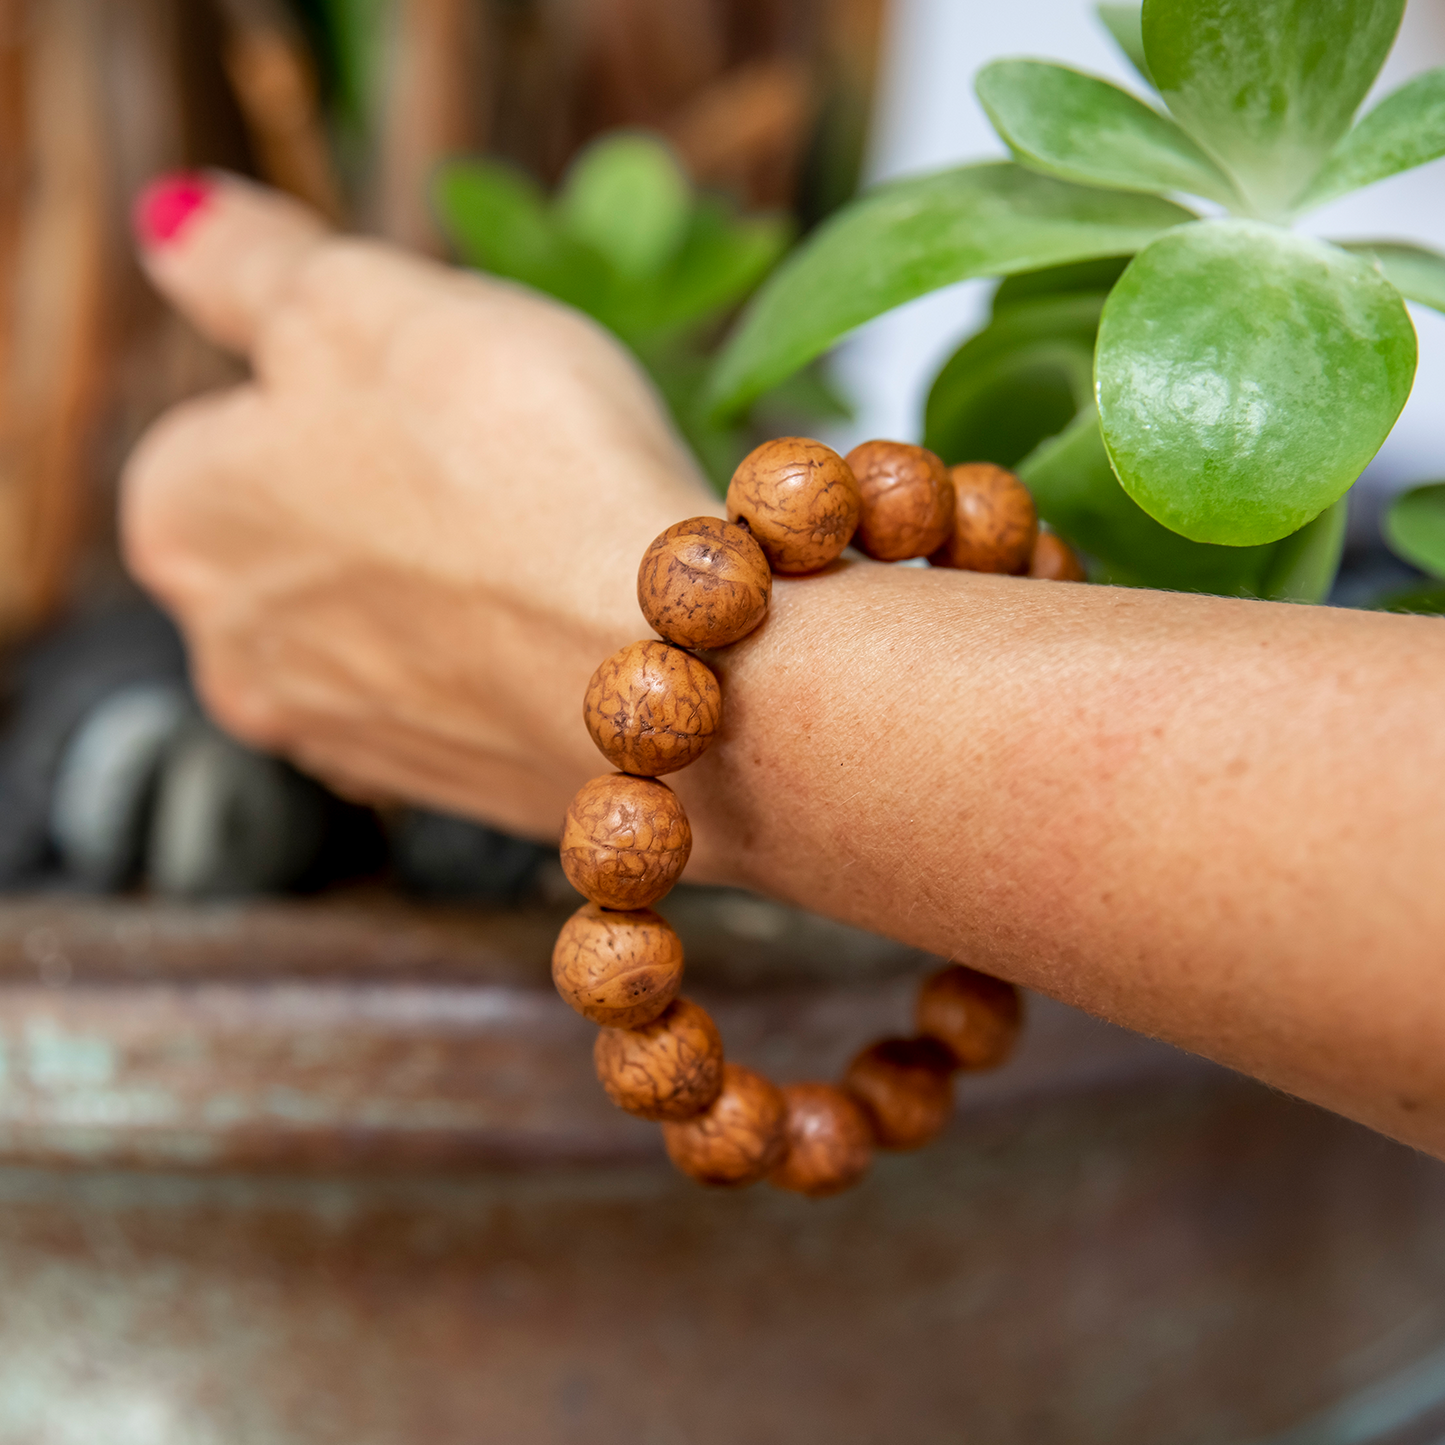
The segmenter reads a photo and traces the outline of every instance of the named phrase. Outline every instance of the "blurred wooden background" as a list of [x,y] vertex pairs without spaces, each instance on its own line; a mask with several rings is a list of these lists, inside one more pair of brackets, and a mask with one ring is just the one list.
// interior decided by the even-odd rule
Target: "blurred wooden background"
[[698,182],[730,191],[752,206],[792,209],[806,225],[846,198],[857,181],[885,0],[29,0],[0,0],[0,646],[21,639],[77,601],[96,606],[126,590],[113,543],[114,482],[126,452],[142,428],[173,400],[239,376],[237,363],[203,344],[150,295],[133,261],[126,217],[131,198],[148,177],[174,167],[226,166],[298,193],[343,226],[371,231],[427,251],[442,249],[427,203],[427,180],[438,158],[467,152],[504,156],[551,182],[586,140],[616,126],[643,125],[667,135]]

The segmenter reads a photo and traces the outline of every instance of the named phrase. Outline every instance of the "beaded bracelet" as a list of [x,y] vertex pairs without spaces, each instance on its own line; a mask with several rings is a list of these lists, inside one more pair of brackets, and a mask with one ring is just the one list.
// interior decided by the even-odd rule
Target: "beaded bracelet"
[[662,641],[635,641],[604,661],[588,683],[583,716],[593,740],[618,771],[585,784],[568,807],[560,851],[566,877],[588,901],[564,924],[553,954],[553,978],[561,997],[601,1027],[593,1053],[599,1078],[614,1104],[661,1125],[668,1154],[681,1171],[706,1184],[744,1185],[766,1178],[779,1187],[818,1197],[845,1189],[867,1172],[874,1148],[914,1149],[938,1135],[952,1111],[955,1073],[997,1067],[1010,1053],[1021,1024],[1021,1001],[1014,986],[955,963],[928,978],[917,997],[917,1036],[880,1039],[855,1057],[839,1085],[809,1081],[779,1088],[751,1069],[726,1061],[719,1031],[705,1010],[679,994],[684,964],[682,942],[652,906],[676,883],[689,857],[692,833],[680,801],[660,777],[691,764],[707,749],[721,722],[722,698],[717,676],[694,652],[721,649],[752,633],[767,615],[773,575],[797,576],[822,570],[850,543],[883,562],[928,557],[935,566],[1083,581],[1083,569],[1066,542],[1039,529],[1032,497],[1014,474],[986,462],[947,467],[925,448],[887,441],[867,442],[844,458],[817,441],[783,437],[760,446],[738,467],[727,492],[728,522],[705,515],[669,527],[646,549],[638,575],[638,603]]

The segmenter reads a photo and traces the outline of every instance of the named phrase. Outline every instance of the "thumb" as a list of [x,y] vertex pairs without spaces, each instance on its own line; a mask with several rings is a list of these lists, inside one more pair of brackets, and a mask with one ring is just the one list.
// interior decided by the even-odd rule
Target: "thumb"
[[137,198],[132,215],[143,267],[157,288],[207,336],[225,347],[249,354],[261,319],[290,284],[295,273],[328,234],[320,216],[289,197],[226,173],[175,173],[155,179]]

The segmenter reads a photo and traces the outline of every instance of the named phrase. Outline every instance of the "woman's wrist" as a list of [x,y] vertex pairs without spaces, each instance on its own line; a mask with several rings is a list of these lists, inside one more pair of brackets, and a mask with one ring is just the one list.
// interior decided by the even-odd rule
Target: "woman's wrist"
[[[674,781],[694,822],[695,845],[689,874],[700,881],[748,888],[818,907],[812,870],[798,862],[822,856],[825,844],[811,829],[835,805],[827,783],[813,768],[821,749],[836,753],[839,740],[815,735],[818,701],[848,689],[848,672],[859,665],[861,613],[883,605],[898,579],[897,568],[852,557],[813,577],[776,579],[767,621],[754,633],[729,649],[705,655],[721,681],[725,701],[722,729],[707,755]],[[866,735],[866,729],[851,731],[854,739]]]

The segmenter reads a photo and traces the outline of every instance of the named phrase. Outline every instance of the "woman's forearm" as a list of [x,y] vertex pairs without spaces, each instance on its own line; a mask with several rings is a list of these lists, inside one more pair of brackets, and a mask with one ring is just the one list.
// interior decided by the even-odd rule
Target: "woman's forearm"
[[857,564],[817,578],[780,583],[763,631],[719,659],[729,703],[723,739],[679,782],[698,832],[697,868],[976,965],[1216,1059],[1439,1153],[1445,1145],[1445,808],[1445,628],[1433,620]]

